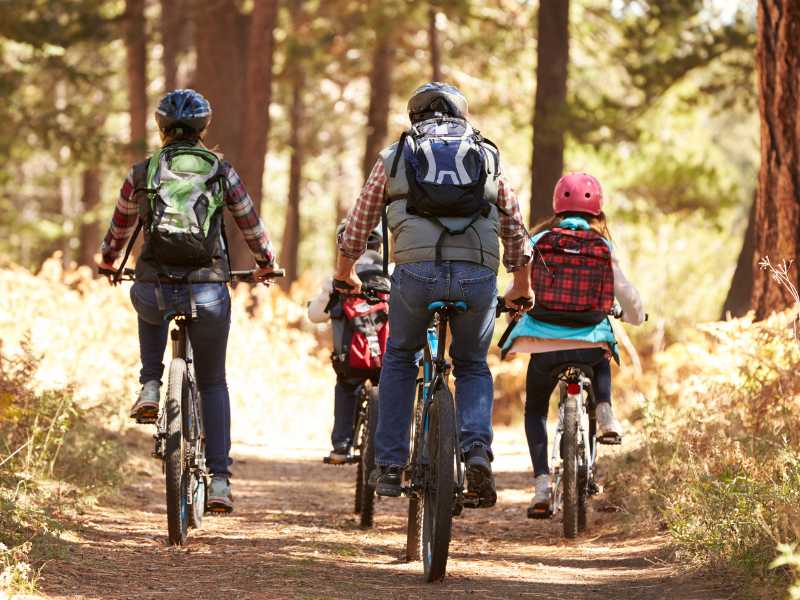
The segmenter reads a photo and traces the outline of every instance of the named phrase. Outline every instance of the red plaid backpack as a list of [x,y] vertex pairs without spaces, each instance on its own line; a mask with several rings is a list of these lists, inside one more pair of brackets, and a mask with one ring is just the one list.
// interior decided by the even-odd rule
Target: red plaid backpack
[[534,254],[532,264],[532,283],[535,294],[535,305],[530,315],[538,320],[550,323],[575,327],[581,327],[601,323],[612,309],[614,301],[614,284],[611,252],[607,241],[598,233],[592,230],[574,230],[557,227],[544,233],[534,244]]

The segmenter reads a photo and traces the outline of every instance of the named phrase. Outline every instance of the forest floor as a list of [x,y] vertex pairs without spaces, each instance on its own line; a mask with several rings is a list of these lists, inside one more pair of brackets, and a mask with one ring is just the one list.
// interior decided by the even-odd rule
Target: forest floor
[[158,463],[144,459],[149,449],[144,435],[130,435],[127,442],[133,463],[130,477],[117,494],[106,497],[82,516],[77,533],[68,535],[62,557],[47,562],[38,581],[39,597],[50,598],[286,599],[508,598],[717,600],[736,597],[736,589],[685,569],[671,560],[665,535],[625,526],[623,516],[601,498],[594,499],[588,534],[569,542],[562,539],[560,522],[529,521],[524,514],[530,495],[529,459],[520,429],[498,431],[495,466],[499,495],[495,509],[467,511],[455,521],[447,576],[442,583],[424,584],[421,563],[403,563],[406,500],[383,499],[377,504],[375,529],[362,531],[352,510],[355,467],[333,467],[321,464],[322,448],[297,448],[278,455],[262,446],[234,446],[236,512],[227,516],[205,518],[202,529],[191,531],[187,547],[167,547],[163,481]]

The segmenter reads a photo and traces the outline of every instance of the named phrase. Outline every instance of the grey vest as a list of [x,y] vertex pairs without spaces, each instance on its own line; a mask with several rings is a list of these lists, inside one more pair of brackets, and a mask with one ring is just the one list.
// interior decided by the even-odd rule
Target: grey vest
[[[391,178],[391,171],[397,149],[397,142],[379,153],[387,175],[387,208],[388,226],[392,233],[394,262],[398,264],[436,260],[436,246],[442,233],[442,227],[433,220],[408,213],[406,209],[406,200],[409,190],[404,158],[400,158],[395,176]],[[498,210],[495,204],[497,197],[497,176],[499,165],[490,163],[483,195],[492,205],[488,215],[479,217],[462,235],[445,235],[441,250],[441,259],[447,261],[465,261],[484,265],[497,272],[500,264],[499,231],[500,233]],[[456,230],[464,227],[470,222],[469,218],[440,218],[441,222],[451,229]],[[493,148],[487,159],[491,163],[496,155]]]

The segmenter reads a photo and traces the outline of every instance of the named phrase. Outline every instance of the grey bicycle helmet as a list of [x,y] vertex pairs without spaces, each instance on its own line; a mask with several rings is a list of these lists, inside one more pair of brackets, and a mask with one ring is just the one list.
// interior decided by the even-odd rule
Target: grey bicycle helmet
[[211,119],[212,112],[210,104],[204,96],[192,89],[179,89],[167,93],[160,101],[155,113],[155,118],[160,129],[165,132],[179,128],[185,128],[200,133],[207,127]]
[[429,82],[417,88],[408,101],[408,110],[410,119],[412,123],[438,115],[442,115],[466,119],[468,111],[468,104],[464,95],[454,86],[440,82]]

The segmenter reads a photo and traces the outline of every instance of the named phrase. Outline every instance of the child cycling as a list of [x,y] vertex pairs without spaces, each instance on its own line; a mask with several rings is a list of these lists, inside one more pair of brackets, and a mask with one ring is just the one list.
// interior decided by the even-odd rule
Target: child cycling
[[[333,290],[332,279],[328,277],[319,293],[308,305],[308,319],[316,324],[333,320],[333,341],[332,364],[337,376],[334,392],[334,422],[331,437],[332,449],[326,461],[329,464],[340,465],[346,463],[350,457],[354,441],[352,438],[355,418],[358,387],[368,380],[377,385],[381,367],[369,367],[381,363],[388,333],[388,304],[384,302],[370,304],[363,299],[346,297]],[[366,287],[389,293],[390,283],[383,271],[381,251],[383,239],[380,225],[370,232],[367,243],[367,250],[357,262],[355,268]],[[344,221],[337,229],[337,238],[341,235],[345,227]]]
[[610,356],[618,360],[614,334],[608,316],[617,300],[621,309],[621,319],[637,326],[646,319],[640,295],[621,270],[611,242],[603,207],[602,189],[597,179],[586,173],[568,173],[560,179],[554,189],[553,206],[555,216],[539,226],[531,238],[534,254],[532,262],[532,279],[536,299],[534,309],[520,320],[504,345],[505,351],[531,353],[526,383],[525,429],[534,472],[535,492],[528,511],[529,516],[548,510],[551,497],[551,482],[548,455],[547,417],[550,397],[556,385],[551,373],[558,366],[571,362],[587,364],[594,368],[593,389],[597,404],[596,411],[599,443],[619,443],[623,431],[611,405],[611,381]]

